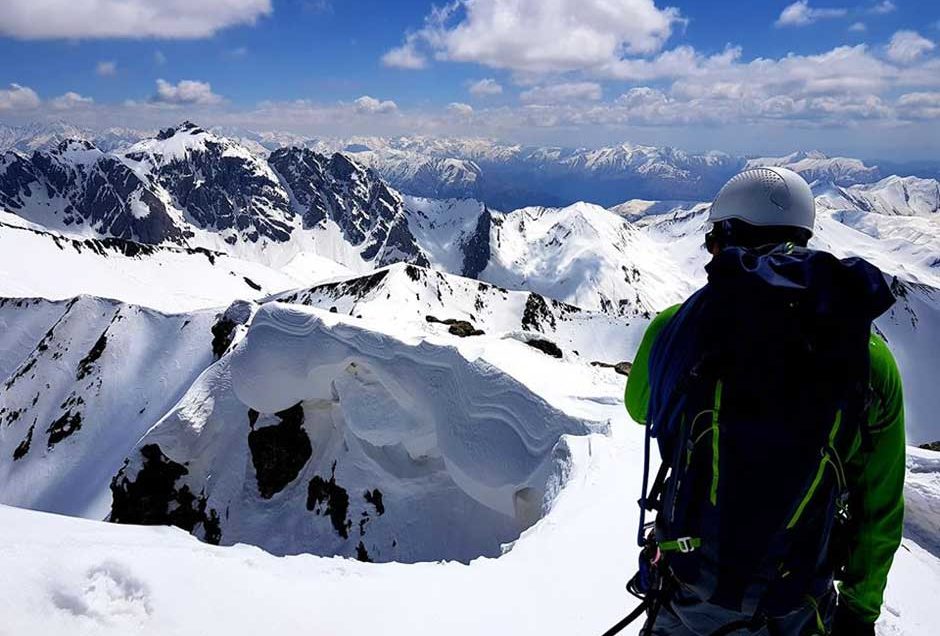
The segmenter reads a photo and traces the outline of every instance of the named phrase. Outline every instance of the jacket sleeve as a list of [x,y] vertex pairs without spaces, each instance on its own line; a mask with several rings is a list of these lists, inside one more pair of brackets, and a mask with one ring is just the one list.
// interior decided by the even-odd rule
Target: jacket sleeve
[[649,356],[657,337],[681,305],[675,305],[659,313],[647,327],[640,345],[634,359],[627,383],[625,394],[625,404],[630,417],[636,422],[645,426],[650,395],[649,372]]
[[850,490],[849,510],[852,518],[848,540],[848,559],[839,589],[841,601],[862,621],[874,623],[879,616],[889,569],[901,540],[904,508],[903,489],[905,473],[905,445],[904,412],[901,379],[894,359],[884,340],[874,334],[870,342],[871,364],[871,384],[874,394],[869,416],[870,443],[861,443],[857,451],[849,459],[846,469]]

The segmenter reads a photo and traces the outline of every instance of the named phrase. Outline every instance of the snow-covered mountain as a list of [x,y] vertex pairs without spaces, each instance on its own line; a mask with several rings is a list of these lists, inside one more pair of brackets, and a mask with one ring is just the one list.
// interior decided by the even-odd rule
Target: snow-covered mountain
[[106,152],[125,147],[139,140],[153,135],[154,131],[117,127],[94,129],[78,126],[60,120],[56,121],[15,126],[0,123],[0,153],[12,150],[28,153],[38,150],[52,150],[64,141],[77,139],[91,142],[98,148]]
[[[582,203],[559,211],[532,208],[502,214],[472,200],[442,200],[403,196],[386,184],[375,172],[336,152],[331,157],[305,148],[281,148],[262,159],[238,143],[186,122],[115,153],[103,153],[86,141],[64,140],[55,150],[5,154],[0,169],[0,205],[27,221],[74,239],[115,238],[185,251],[200,249],[280,269],[309,254],[334,261],[361,273],[395,262],[408,262],[515,288],[525,288],[583,307],[628,316],[649,315],[660,302],[657,279],[670,264],[656,255],[658,249],[620,217],[597,206]],[[593,163],[610,163],[611,157],[593,157]]]
[[830,183],[838,185],[849,185],[874,182],[881,178],[882,174],[880,169],[876,166],[868,166],[861,160],[843,157],[830,157],[818,151],[792,153],[781,157],[766,157],[749,159],[746,167],[776,166],[790,169],[800,174],[810,183],[819,182]]
[[348,269],[330,260],[308,253],[302,254],[282,268],[274,269],[257,262],[240,259],[218,251],[169,245],[149,245],[112,237],[84,238],[68,235],[27,222],[13,214],[0,212],[0,296],[19,297],[37,296],[53,300],[66,300],[82,293],[117,299],[169,312],[224,306],[234,298],[255,299],[280,291],[349,274]]
[[[0,562],[26,571],[15,587],[0,579],[0,617],[23,633],[184,633],[195,624],[211,632],[250,625],[230,618],[245,603],[218,590],[269,590],[251,609],[270,608],[264,629],[309,629],[309,602],[318,602],[318,626],[337,633],[357,631],[488,633],[494,629],[541,633],[600,632],[630,609],[622,584],[635,567],[635,489],[642,457],[642,429],[631,424],[622,406],[623,383],[648,318],[702,285],[707,202],[635,198],[608,209],[589,203],[499,211],[478,200],[405,196],[370,168],[395,153],[407,170],[412,155],[437,157],[458,183],[469,169],[486,181],[487,162],[609,176],[613,191],[633,177],[655,184],[710,178],[730,167],[729,158],[625,146],[601,151],[529,150],[474,140],[357,139],[337,155],[326,142],[260,136],[249,143],[186,123],[110,151],[84,139],[59,139],[53,146],[8,152],[0,164],[0,334],[0,503],[115,522],[93,524],[0,507]],[[885,270],[898,301],[875,325],[890,343],[904,379],[909,441],[939,440],[936,350],[940,350],[940,233],[935,181],[895,177],[840,186],[838,162],[811,155],[781,158],[821,171],[815,180],[819,212],[814,245],[842,256],[861,255]],[[899,552],[878,634],[931,634],[933,623],[920,598],[939,590],[940,459],[911,447],[908,458],[906,549]],[[448,616],[390,612],[394,602],[450,609]],[[218,548],[174,532],[125,525],[173,525]],[[428,592],[411,599],[399,593],[417,585]],[[187,576],[199,576],[205,590],[189,589]],[[428,184],[447,180],[428,169]],[[175,571],[150,566],[173,561]]]
[[940,182],[934,179],[925,179],[914,177],[890,176],[871,184],[858,184],[836,189],[825,196],[820,197],[820,203],[827,208],[836,209],[854,208],[862,211],[885,215],[918,216],[937,219],[940,215]]
[[[845,186],[872,183],[891,174],[936,178],[936,166],[892,163],[887,170],[856,158],[831,156],[818,151],[799,151],[784,156],[740,157],[718,152],[692,153],[673,148],[625,144],[599,148],[565,148],[511,144],[483,138],[393,137],[315,137],[283,131],[257,131],[231,127],[208,128],[217,137],[224,137],[260,159],[282,148],[304,148],[329,156],[341,151],[360,164],[374,169],[394,188],[408,195],[436,198],[475,198],[494,208],[507,210],[530,205],[557,206],[586,200],[609,207],[631,197],[655,200],[710,200],[728,177],[746,166],[776,165],[791,168],[812,182]],[[21,126],[0,126],[0,151],[52,150],[64,140],[77,139],[88,141],[104,152],[119,151],[155,134],[150,131],[114,128],[95,131],[61,122]]]
[[497,208],[508,209],[539,203],[543,205],[562,205],[584,200],[609,205],[624,200],[628,193],[638,197],[665,199],[701,199],[710,197],[724,181],[741,168],[744,160],[720,153],[691,154],[680,150],[628,144],[598,149],[573,149],[508,145],[489,140],[415,138],[376,138],[336,141],[333,147],[374,168],[395,187],[409,194],[432,197],[475,198]]
[[186,122],[115,152],[104,153],[85,140],[64,140],[52,150],[37,150],[28,155],[13,150],[0,157],[0,207],[50,229],[81,236],[114,237],[149,244],[205,248],[282,267],[305,249],[313,249],[349,266],[361,269],[405,259],[424,265],[429,261],[415,244],[404,215],[402,198],[373,172],[354,163],[340,153],[328,157],[306,149],[282,149],[263,159],[238,143]]

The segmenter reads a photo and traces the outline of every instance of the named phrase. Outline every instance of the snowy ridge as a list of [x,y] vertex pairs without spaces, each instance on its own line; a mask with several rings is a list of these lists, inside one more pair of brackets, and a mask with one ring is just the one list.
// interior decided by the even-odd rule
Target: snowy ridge
[[857,159],[842,157],[830,157],[818,151],[796,152],[780,157],[764,157],[747,160],[747,168],[767,166],[774,166],[787,168],[801,174],[809,183],[820,182],[826,182],[841,185],[848,185],[874,182],[881,178],[881,170],[876,166],[868,166],[863,162]]
[[16,216],[0,213],[0,295],[8,297],[40,296],[54,300],[68,299],[82,293],[117,299],[165,311],[181,311],[225,305],[234,298],[253,299],[333,276],[343,270],[334,264],[331,271],[318,263],[312,267],[297,263],[294,268],[286,267],[293,275],[206,249],[146,245],[115,238],[76,238],[45,230]]
[[617,318],[601,312],[592,312],[545,297],[533,292],[513,291],[471,279],[453,276],[419,266],[398,264],[365,276],[324,283],[311,288],[272,296],[271,300],[314,307],[390,325],[389,316],[394,316],[394,324],[406,333],[448,333],[448,326],[429,319],[466,321],[486,333],[521,340],[547,339],[558,346],[562,357],[590,362],[614,363],[629,360],[643,323]]
[[668,258],[660,241],[611,212],[593,204],[579,203],[565,208],[526,208],[495,217],[491,234],[491,261],[479,276],[483,280],[514,289],[527,289],[585,308],[627,317],[649,317],[661,309],[681,300],[695,288],[684,285],[682,271]]
[[127,451],[173,404],[213,358],[211,325],[218,319],[215,311],[185,315],[168,315],[118,302],[83,296],[64,302],[4,299],[0,303],[0,322],[12,328],[3,330],[3,390],[0,394],[0,491],[3,501],[42,510],[102,519],[111,507],[108,485]]
[[940,182],[934,179],[923,179],[915,177],[906,177],[890,176],[875,183],[854,185],[844,188],[839,188],[834,192],[819,198],[819,202],[824,206],[831,209],[853,208],[866,212],[894,216],[918,216],[937,219],[940,208]]

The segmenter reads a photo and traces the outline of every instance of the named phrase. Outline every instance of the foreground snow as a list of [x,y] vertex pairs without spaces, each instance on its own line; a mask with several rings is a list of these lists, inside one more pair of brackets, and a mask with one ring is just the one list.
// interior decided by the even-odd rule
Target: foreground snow
[[[504,557],[477,559],[471,563],[375,564],[305,555],[278,558],[251,546],[216,547],[203,544],[178,529],[113,525],[0,506],[0,565],[14,576],[0,577],[0,619],[10,634],[161,634],[309,634],[408,634],[599,634],[633,607],[634,601],[622,589],[634,566],[633,527],[635,519],[634,493],[624,485],[636,483],[641,433],[620,415],[609,437],[594,435],[571,440],[572,471],[550,514],[522,536]],[[932,602],[940,592],[940,561],[906,538],[891,573],[879,635],[917,636],[935,634]],[[934,497],[940,496],[940,486],[934,478]],[[624,634],[635,634],[639,626],[632,626]]]

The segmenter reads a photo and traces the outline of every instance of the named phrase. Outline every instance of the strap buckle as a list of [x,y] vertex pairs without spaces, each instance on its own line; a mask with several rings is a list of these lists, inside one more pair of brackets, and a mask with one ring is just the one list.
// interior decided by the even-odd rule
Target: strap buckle
[[679,551],[682,553],[687,553],[692,552],[695,548],[692,537],[679,537],[675,541]]

